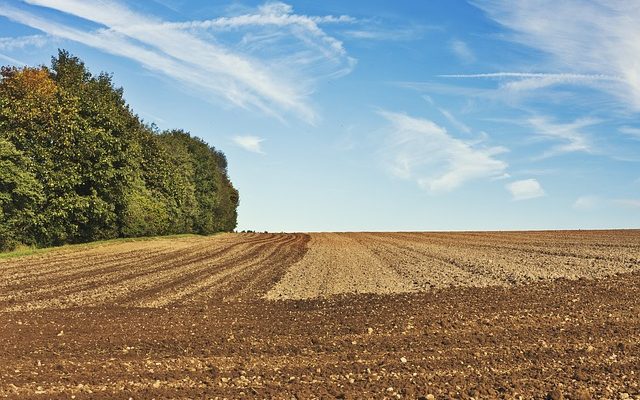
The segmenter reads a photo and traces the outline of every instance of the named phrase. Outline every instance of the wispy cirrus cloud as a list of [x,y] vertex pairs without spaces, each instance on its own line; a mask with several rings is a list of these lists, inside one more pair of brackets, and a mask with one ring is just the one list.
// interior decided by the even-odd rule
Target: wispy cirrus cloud
[[526,200],[540,197],[545,196],[545,192],[540,184],[537,180],[532,178],[533,179],[529,179],[521,180],[510,183],[505,186],[511,194],[514,201]]
[[539,116],[527,119],[526,123],[533,129],[535,135],[542,139],[559,142],[543,153],[539,158],[546,158],[566,153],[576,152],[593,153],[598,152],[591,139],[583,130],[588,127],[595,125],[601,122],[600,120],[591,118],[582,118],[570,123],[556,123],[545,117]]
[[393,18],[359,18],[350,20],[352,26],[335,31],[339,36],[350,39],[362,41],[391,42],[398,42],[420,40],[427,32],[434,31],[439,31],[443,30],[443,26],[408,22],[407,20],[397,21],[393,21]]
[[331,15],[323,16],[310,16],[294,14],[293,7],[288,4],[280,2],[268,2],[258,7],[257,12],[255,13],[226,17],[221,17],[207,20],[180,22],[166,22],[164,26],[187,28],[214,29],[225,29],[249,26],[267,25],[283,27],[283,26],[296,25],[304,27],[308,30],[314,32],[319,36],[323,36],[327,35],[318,27],[318,24],[335,23],[355,23],[357,20],[353,17],[346,15],[335,16]]
[[462,132],[466,134],[471,134],[472,130],[469,126],[464,123],[457,118],[449,111],[443,108],[438,108],[438,111],[456,128]]
[[10,51],[18,49],[22,49],[26,47],[41,47],[47,44],[51,41],[50,37],[46,35],[27,35],[29,36],[11,37],[0,37],[0,50],[5,51]]
[[640,140],[640,128],[637,128],[629,126],[624,126],[620,128],[619,127],[619,131],[632,139],[636,140]]
[[[318,78],[335,77],[349,73],[356,62],[346,54],[339,41],[324,33],[318,25],[321,21],[338,23],[347,18],[335,17],[310,17],[295,15],[291,7],[283,3],[270,3],[259,8],[255,14],[230,18],[224,27],[221,19],[217,20],[222,29],[246,29],[249,36],[263,38],[271,33],[271,40],[267,44],[255,39],[252,46],[236,46],[216,37],[214,41],[208,36],[193,31],[204,22],[185,22],[176,24],[138,13],[118,2],[106,0],[98,3],[70,0],[62,2],[51,0],[27,0],[28,4],[45,7],[95,23],[100,28],[92,30],[82,30],[39,17],[34,10],[0,5],[0,15],[43,32],[48,35],[78,42],[106,52],[134,60],[146,68],[187,85],[199,93],[216,98],[243,108],[255,108],[280,118],[289,112],[312,124],[319,118],[309,99]],[[281,32],[263,32],[266,26],[281,27],[285,25],[296,31],[296,35],[286,35]],[[277,20],[289,22],[279,24],[269,23]]]
[[232,140],[237,145],[247,151],[260,154],[264,154],[264,151],[262,149],[261,144],[265,139],[261,138],[261,137],[249,135],[243,136],[234,136]]
[[[286,58],[286,62],[297,62],[296,69],[306,68],[310,63],[317,73],[321,68],[318,64],[325,64],[327,75],[340,76],[349,73],[355,65],[356,61],[348,55],[341,41],[326,33],[320,26],[327,24],[351,24],[358,21],[349,15],[338,15],[312,16],[295,14],[292,5],[280,2],[268,2],[258,7],[255,13],[250,13],[241,15],[203,20],[180,22],[164,22],[158,29],[170,28],[194,30],[207,30],[218,32],[240,31],[250,29],[249,33],[245,34],[240,42],[241,48],[254,50],[260,48],[272,51],[277,48],[278,43],[287,43],[292,38],[296,38],[300,43],[304,43],[307,50],[314,50],[318,53],[312,57],[305,51],[304,58],[289,44],[282,46],[284,51],[292,53]],[[260,28],[265,31],[256,33],[254,28]]]
[[384,150],[384,156],[388,166],[393,174],[401,178],[414,180],[423,188],[432,193],[439,193],[451,191],[472,180],[497,178],[503,176],[508,166],[505,162],[494,157],[507,151],[504,147],[485,147],[463,141],[452,136],[442,127],[427,119],[415,118],[405,114],[386,111],[379,112],[390,124],[390,130]]
[[471,63],[476,61],[476,57],[473,51],[469,47],[466,42],[458,39],[450,40],[449,48],[453,54],[457,57],[462,61],[466,63]]
[[434,107],[448,120],[450,124],[458,130],[468,135],[472,133],[472,129],[467,125],[461,121],[448,110],[442,107],[438,107],[432,97],[428,95],[423,95],[422,98],[429,104]]
[[548,56],[549,72],[565,71],[573,74],[552,74],[536,77],[520,77],[526,79],[519,86],[534,88],[559,82],[583,83],[589,85],[597,83],[599,88],[606,91],[619,100],[620,104],[636,111],[640,111],[640,66],[637,56],[640,52],[640,41],[635,39],[640,36],[640,7],[635,3],[622,0],[604,0],[582,1],[578,0],[550,1],[525,0],[516,2],[505,0],[478,0],[473,3],[485,12],[489,17],[510,30],[506,37],[511,40],[541,51]]
[[354,39],[373,41],[410,41],[418,39],[422,37],[427,29],[435,29],[431,27],[419,26],[411,26],[403,28],[392,29],[387,27],[373,26],[367,20],[367,25],[341,31],[341,35]]
[[605,83],[621,83],[625,81],[619,77],[600,74],[551,73],[504,72],[497,72],[493,73],[463,74],[447,74],[439,75],[439,77],[444,78],[473,79],[489,79],[498,80],[500,89],[514,92],[540,89],[556,85],[585,85],[596,86]]
[[[41,47],[47,44],[52,40],[48,35],[27,35],[29,36],[11,37],[0,37],[0,51],[7,51],[9,52],[29,47]],[[28,64],[5,54],[0,53],[0,59],[15,66],[24,66]]]

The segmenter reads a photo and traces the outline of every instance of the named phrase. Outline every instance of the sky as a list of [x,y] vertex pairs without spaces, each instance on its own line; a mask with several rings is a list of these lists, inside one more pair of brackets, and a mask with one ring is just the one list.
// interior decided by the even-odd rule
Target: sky
[[183,128],[227,154],[230,177],[240,193],[238,230],[299,231],[404,231],[640,228],[640,23],[640,4],[623,0],[591,1],[500,0],[366,1],[260,1],[152,0],[147,1],[101,0],[0,0],[0,64],[18,66],[47,64],[60,47],[81,58],[92,72],[112,72],[115,84],[124,88],[125,98],[140,118],[163,129]]

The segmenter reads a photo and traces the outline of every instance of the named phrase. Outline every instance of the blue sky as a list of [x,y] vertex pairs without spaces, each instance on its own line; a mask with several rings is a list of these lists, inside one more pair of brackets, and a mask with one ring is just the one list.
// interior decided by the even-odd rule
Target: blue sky
[[156,123],[161,129],[184,128],[227,153],[231,178],[241,193],[238,229],[283,231],[400,230],[467,230],[640,228],[640,26],[640,6],[628,1],[448,1],[290,1],[286,2],[153,0],[144,2],[64,0],[0,1],[0,63],[18,65],[46,64],[60,47],[82,58],[93,72],[111,71],[130,105],[145,121]]

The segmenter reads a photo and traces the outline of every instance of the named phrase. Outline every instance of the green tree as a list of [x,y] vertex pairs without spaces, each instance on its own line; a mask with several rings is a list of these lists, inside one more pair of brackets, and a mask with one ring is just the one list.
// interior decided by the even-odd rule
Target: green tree
[[33,174],[28,171],[29,160],[8,141],[0,137],[0,250],[10,250],[20,243],[31,245],[36,244],[34,240],[34,231],[40,223],[38,216],[38,210],[44,197],[42,187]]
[[[115,87],[109,74],[92,75],[81,60],[65,51],[60,51],[53,59],[50,67],[2,68],[0,86],[0,138],[3,142],[2,211],[0,218],[1,235],[7,243],[10,235],[25,243],[41,246],[80,242],[123,236],[134,236],[192,232],[206,234],[236,228],[238,194],[228,178],[226,158],[222,153],[186,132],[179,130],[158,133],[155,127],[145,125],[131,110],[124,100],[122,89]],[[16,206],[15,199],[21,199],[25,206]]]
[[189,154],[190,162],[193,172],[192,178],[195,190],[196,203],[194,231],[201,234],[208,234],[220,231],[232,231],[236,226],[237,215],[235,211],[238,204],[238,194],[228,178],[226,168],[227,164],[225,155],[198,138],[193,137],[187,132],[180,130],[171,130],[164,133],[158,137],[172,149],[183,148]]

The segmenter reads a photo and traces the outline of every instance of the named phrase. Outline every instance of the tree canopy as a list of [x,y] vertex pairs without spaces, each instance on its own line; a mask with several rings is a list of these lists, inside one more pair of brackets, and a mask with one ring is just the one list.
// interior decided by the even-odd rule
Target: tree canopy
[[0,250],[10,249],[17,245],[48,246],[112,238],[187,233],[209,234],[221,231],[231,231],[236,227],[238,195],[227,174],[227,160],[223,153],[199,139],[182,130],[159,131],[140,120],[125,102],[122,89],[114,86],[109,74],[92,75],[81,60],[62,50],[52,60],[51,67],[3,67],[0,73]]

